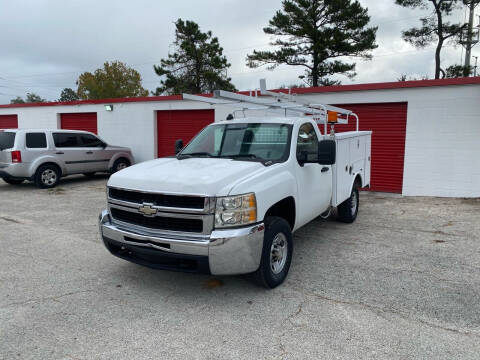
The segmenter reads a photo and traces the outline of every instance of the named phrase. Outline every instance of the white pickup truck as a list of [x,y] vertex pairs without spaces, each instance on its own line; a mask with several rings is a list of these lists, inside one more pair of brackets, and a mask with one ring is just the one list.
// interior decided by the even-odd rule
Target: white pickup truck
[[293,252],[292,233],[320,215],[327,216],[332,208],[337,208],[338,220],[348,223],[355,221],[359,207],[358,188],[369,186],[371,131],[355,131],[323,136],[313,118],[303,117],[265,117],[243,118],[217,122],[208,126],[174,157],[158,159],[134,165],[111,176],[107,186],[108,208],[101,213],[99,220],[100,232],[105,245],[112,254],[129,261],[153,268],[224,275],[254,273],[260,284],[273,289],[283,282],[289,270]]

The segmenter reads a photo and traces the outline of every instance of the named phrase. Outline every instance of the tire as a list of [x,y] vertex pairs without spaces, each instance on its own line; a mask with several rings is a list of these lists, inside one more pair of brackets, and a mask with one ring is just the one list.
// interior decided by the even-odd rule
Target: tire
[[124,158],[120,158],[116,160],[115,161],[112,167],[111,172],[112,174],[117,172],[129,166],[130,166],[130,162],[126,159]]
[[358,187],[354,184],[350,197],[338,206],[338,221],[346,223],[353,223],[357,217],[359,205],[359,194]]
[[89,173],[84,173],[83,175],[87,177],[94,177],[96,173],[95,172],[91,172]]
[[58,167],[54,165],[50,164],[46,164],[39,167],[36,172],[34,178],[35,183],[37,187],[42,188],[53,188],[59,183],[60,179],[61,173]]
[[272,289],[282,284],[287,276],[290,267],[293,251],[292,233],[289,224],[283,218],[277,217],[267,217],[265,220],[265,228],[262,256],[259,268],[254,274],[255,279],[259,285]]
[[24,180],[19,179],[3,178],[3,180],[7,183],[11,185],[18,185],[24,182]]

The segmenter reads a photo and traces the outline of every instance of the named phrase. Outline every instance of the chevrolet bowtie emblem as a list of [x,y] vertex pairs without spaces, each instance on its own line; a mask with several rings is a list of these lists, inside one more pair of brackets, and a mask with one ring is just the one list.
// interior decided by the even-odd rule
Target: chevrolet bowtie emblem
[[153,209],[153,204],[144,204],[140,207],[139,208],[139,212],[146,216],[152,216],[156,214],[157,214],[158,210],[154,208]]

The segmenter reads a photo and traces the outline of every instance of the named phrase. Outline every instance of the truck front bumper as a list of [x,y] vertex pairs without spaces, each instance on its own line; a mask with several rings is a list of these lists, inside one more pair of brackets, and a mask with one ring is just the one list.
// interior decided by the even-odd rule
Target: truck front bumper
[[260,264],[263,245],[264,227],[263,223],[241,228],[220,230],[214,230],[208,237],[198,238],[193,238],[188,235],[182,236],[156,236],[152,234],[140,232],[119,225],[112,222],[107,210],[103,210],[99,218],[99,231],[105,245],[112,254],[123,259],[152,268],[177,271],[209,273],[215,275],[233,275],[250,273],[256,271]]

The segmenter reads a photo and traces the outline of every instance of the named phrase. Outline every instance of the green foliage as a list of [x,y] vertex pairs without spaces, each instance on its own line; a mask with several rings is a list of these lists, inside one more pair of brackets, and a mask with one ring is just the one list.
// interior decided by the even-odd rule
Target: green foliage
[[79,99],[78,95],[77,94],[73,89],[69,88],[64,88],[61,93],[60,97],[58,101],[64,102],[67,101],[74,101]]
[[471,65],[467,70],[467,66],[461,65],[456,64],[449,66],[446,70],[445,78],[452,78],[467,77],[473,74],[473,68]]
[[398,79],[397,77],[397,81],[401,82],[410,81],[423,80],[427,80],[429,79],[428,75],[424,75],[420,77],[412,77],[414,76],[407,77],[407,74],[401,74],[401,75]]
[[175,24],[176,28],[174,45],[175,49],[173,54],[169,54],[167,59],[161,59],[159,66],[155,65],[154,69],[157,75],[166,77],[160,82],[161,86],[156,89],[154,95],[167,94],[191,93],[195,94],[207,92],[211,92],[218,89],[230,91],[235,91],[235,87],[231,82],[231,78],[226,76],[227,69],[231,66],[223,54],[223,48],[220,46],[217,38],[212,36],[212,32],[202,33],[198,25],[192,21],[184,21],[179,18]]
[[18,96],[14,99],[11,99],[10,102],[12,104],[21,104],[25,103],[25,101],[22,97]]
[[97,69],[94,73],[86,72],[80,75],[77,81],[78,88],[77,93],[81,99],[94,99],[117,98],[129,97],[148,96],[148,91],[142,87],[140,73],[119,61],[105,62],[103,68]]
[[32,103],[46,102],[46,99],[41,98],[40,96],[34,93],[27,93],[25,100],[19,96],[18,96],[14,99],[10,100],[11,104],[15,104]]
[[355,75],[355,63],[348,63],[341,60],[346,57],[357,57],[365,59],[372,59],[369,51],[378,47],[375,43],[377,27],[368,27],[370,19],[367,9],[362,7],[357,0],[282,0],[283,9],[278,11],[263,30],[267,35],[272,35],[277,39],[270,43],[276,47],[276,51],[258,51],[254,50],[253,54],[247,56],[247,65],[253,69],[267,64],[267,69],[272,70],[282,64],[305,67],[305,81],[312,86],[337,84],[340,82],[333,82],[327,78],[335,74],[341,74],[353,79]]
[[413,9],[417,8],[425,10],[432,10],[429,16],[420,18],[421,25],[418,27],[413,27],[402,32],[403,39],[418,48],[423,48],[435,42],[437,43],[435,55],[435,78],[439,79],[441,74],[445,76],[445,72],[441,67],[441,51],[445,41],[451,40],[455,43],[458,43],[461,31],[466,28],[466,24],[460,23],[451,23],[445,19],[452,14],[454,10],[460,6],[463,0],[395,0],[396,4]]

